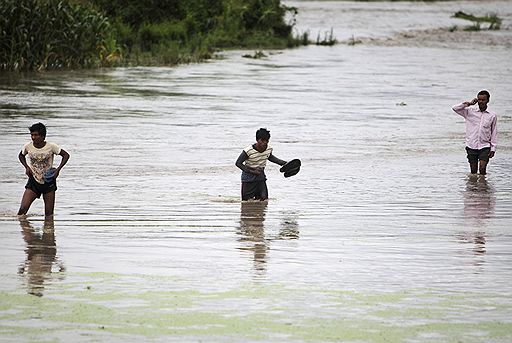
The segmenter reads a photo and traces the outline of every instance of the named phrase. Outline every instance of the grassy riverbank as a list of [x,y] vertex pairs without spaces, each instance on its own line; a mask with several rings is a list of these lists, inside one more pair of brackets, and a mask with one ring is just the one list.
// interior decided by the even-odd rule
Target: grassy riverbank
[[5,0],[0,3],[0,70],[37,70],[127,65],[169,65],[199,61],[213,57],[216,50],[230,48],[283,48],[309,44],[307,34],[295,38],[292,30],[295,22],[296,8],[283,6],[279,0],[85,0]]

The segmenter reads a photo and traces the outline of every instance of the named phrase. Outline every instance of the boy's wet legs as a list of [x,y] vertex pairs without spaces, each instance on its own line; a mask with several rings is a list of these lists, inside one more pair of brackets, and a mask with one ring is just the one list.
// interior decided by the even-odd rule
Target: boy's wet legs
[[31,205],[36,198],[37,198],[37,194],[33,191],[27,188],[26,187],[24,194],[23,194],[20,206],[18,213],[18,215],[23,215],[27,213]]
[[242,182],[241,192],[242,200],[258,200],[262,201],[268,199],[268,191],[267,186],[265,181],[257,181],[253,182]]
[[45,206],[45,216],[52,216],[54,213],[55,195],[56,191],[52,191],[44,194],[43,193],[43,198]]

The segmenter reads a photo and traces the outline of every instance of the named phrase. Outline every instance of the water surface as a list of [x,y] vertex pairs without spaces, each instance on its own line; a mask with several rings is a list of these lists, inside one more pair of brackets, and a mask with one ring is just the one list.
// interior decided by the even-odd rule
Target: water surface
[[[512,214],[511,77],[510,50],[506,44],[446,47],[399,42],[388,47],[380,44],[339,45],[264,52],[269,56],[258,60],[242,58],[244,51],[225,52],[222,59],[178,67],[130,68],[1,76],[0,121],[0,223],[0,333],[2,342],[37,341],[42,333],[48,340],[85,342],[194,341],[503,342],[511,341]],[[452,25],[452,10],[484,10],[475,2],[423,3],[370,3],[298,1],[289,3],[302,9],[298,28],[334,28],[339,38],[350,37],[349,22],[356,35],[392,37],[395,32]],[[60,176],[55,221],[44,221],[42,200],[35,201],[26,220],[16,216],[25,180],[16,154],[29,138],[27,127],[38,120],[48,124],[48,140],[57,143],[72,155]],[[464,121],[450,110],[453,104],[472,98],[483,87],[492,93],[491,106],[499,115],[499,144],[486,177],[470,177],[464,150]],[[267,167],[269,204],[239,202],[240,176],[234,162],[243,148],[253,142],[257,128],[268,127],[275,155],[283,159],[301,158],[303,166],[298,175],[285,179],[271,162]],[[507,1],[492,1],[486,4],[509,22],[512,11]],[[377,10],[383,21],[373,20]],[[498,33],[510,37],[509,29]]]

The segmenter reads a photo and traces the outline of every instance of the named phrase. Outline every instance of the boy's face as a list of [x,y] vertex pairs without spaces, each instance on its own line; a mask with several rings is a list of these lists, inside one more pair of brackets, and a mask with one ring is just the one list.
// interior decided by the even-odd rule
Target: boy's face
[[257,140],[256,145],[256,149],[260,152],[262,152],[266,150],[268,145],[269,140],[261,139],[261,138]]
[[38,144],[44,142],[45,137],[41,135],[38,131],[33,131],[35,132],[31,132],[31,138],[34,144]]

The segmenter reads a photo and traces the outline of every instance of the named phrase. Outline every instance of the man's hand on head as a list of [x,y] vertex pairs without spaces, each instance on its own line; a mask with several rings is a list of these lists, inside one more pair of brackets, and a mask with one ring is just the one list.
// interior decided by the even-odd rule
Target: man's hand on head
[[470,101],[463,102],[464,105],[466,106],[470,106],[474,105],[479,101],[477,100],[479,99],[475,98]]

